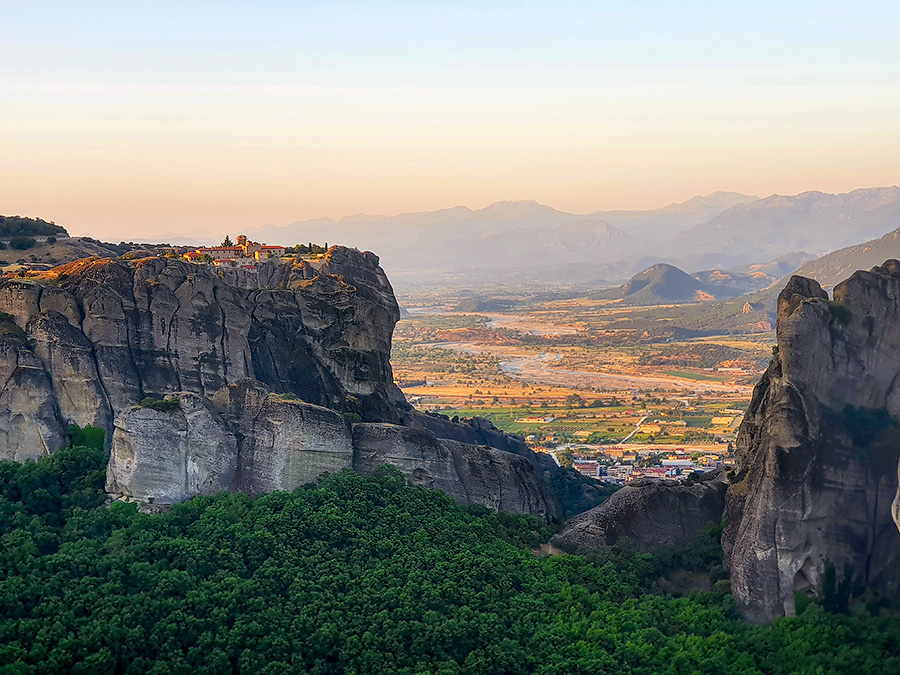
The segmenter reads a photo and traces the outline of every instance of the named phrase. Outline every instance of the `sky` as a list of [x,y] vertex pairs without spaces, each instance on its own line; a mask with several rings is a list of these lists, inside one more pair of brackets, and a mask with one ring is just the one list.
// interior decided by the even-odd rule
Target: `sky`
[[790,194],[812,189],[833,192],[900,183],[900,5],[893,1],[669,2],[502,2],[242,2],[193,0],[142,2],[0,1],[0,212],[51,219],[74,232],[117,241],[176,232],[182,236],[359,213],[390,214],[466,205],[476,209],[500,200],[535,200],[576,214],[616,208],[653,208],[721,189],[759,195]]

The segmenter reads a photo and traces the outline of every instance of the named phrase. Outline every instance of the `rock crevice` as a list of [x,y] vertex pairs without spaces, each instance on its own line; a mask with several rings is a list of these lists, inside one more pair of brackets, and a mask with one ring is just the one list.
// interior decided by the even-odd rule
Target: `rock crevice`
[[[208,400],[194,393],[178,393],[179,407],[167,413],[137,406],[122,410],[116,418],[106,489],[118,498],[129,498],[157,505],[171,504],[198,495],[208,495],[224,490],[238,490],[250,494],[293,489],[314,481],[320,474],[350,468],[367,475],[385,463],[396,467],[414,484],[444,491],[460,504],[477,504],[491,509],[528,513],[549,521],[556,513],[535,470],[526,458],[507,451],[438,438],[427,430],[387,423],[357,423],[350,426],[336,411],[274,394],[256,381],[246,380],[225,387]],[[217,464],[213,447],[222,448]]]
[[746,619],[763,623],[783,615],[794,615],[795,592],[822,596],[835,590],[825,587],[828,568],[834,568],[836,579],[848,579],[854,592],[896,586],[900,561],[900,535],[893,523],[891,504],[898,490],[897,468],[900,451],[897,398],[892,392],[900,367],[900,263],[888,260],[882,267],[856,273],[835,288],[831,301],[815,281],[794,276],[778,297],[777,353],[757,386],[736,441],[736,476],[728,489],[723,540],[727,564],[731,567],[733,593]]
[[[382,462],[395,464],[414,482],[440,488],[460,502],[553,517],[557,514],[538,477],[534,455],[520,439],[505,436],[486,423],[462,425],[413,412],[393,380],[390,362],[391,338],[400,310],[376,255],[333,246],[321,260],[286,264],[261,263],[256,275],[158,257],[139,260],[87,259],[64,265],[33,279],[0,280],[0,459],[30,460],[64,445],[70,423],[104,427],[111,456],[107,480],[110,493],[162,505],[225,489],[257,493],[298,487],[325,472],[352,466],[366,473]],[[179,408],[169,412],[139,405],[145,397],[160,399],[177,396]],[[350,430],[342,412],[360,416],[363,422]]]

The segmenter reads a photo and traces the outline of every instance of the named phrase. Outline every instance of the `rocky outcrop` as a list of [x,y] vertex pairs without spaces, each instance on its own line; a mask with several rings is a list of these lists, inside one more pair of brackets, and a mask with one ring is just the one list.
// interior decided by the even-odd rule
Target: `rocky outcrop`
[[[519,438],[507,437],[488,423],[457,424],[413,413],[393,379],[390,363],[391,337],[400,313],[392,289],[374,254],[333,246],[322,259],[294,264],[260,264],[256,270],[219,269],[158,257],[137,260],[87,259],[61,266],[36,278],[0,280],[0,458],[23,460],[52,452],[65,443],[69,424],[104,427],[111,449],[106,488],[114,495],[160,506],[223,490],[240,490],[250,494],[292,489],[315,480],[320,474],[353,467],[365,473],[386,462],[396,465],[414,482],[444,490],[461,503],[534,514],[547,520],[557,514],[551,499],[546,497],[533,454]],[[146,397],[179,399],[176,408],[140,404]],[[352,433],[343,413],[363,422]]]
[[3,384],[0,394],[0,458],[23,461],[54,452],[65,442],[67,436],[66,429],[60,422],[60,415],[51,380],[38,356],[30,349],[22,330],[8,318],[0,318],[0,380]]
[[[247,378],[257,379],[276,392],[294,395],[307,402],[361,415],[364,419],[398,421],[406,406],[402,395],[393,382],[389,360],[392,331],[400,313],[390,285],[373,254],[334,246],[321,261],[263,266],[265,287],[252,287],[212,268],[164,258],[136,260],[88,259],[65,265],[34,279],[0,280],[0,308],[16,331],[0,331],[0,391],[6,391],[6,405],[0,406],[0,458],[22,459],[57,450],[70,423],[97,425],[112,433],[115,414],[150,396],[160,398],[179,391],[209,396],[226,385]],[[30,393],[22,391],[22,377],[29,381]]]
[[183,501],[193,496],[214,494],[232,487],[237,479],[238,455],[237,438],[226,427],[204,397],[188,392],[179,394],[179,406],[176,410],[163,411],[142,407],[134,407],[123,411],[118,415],[113,436],[113,447],[107,471],[107,491],[116,495],[126,495],[138,501],[164,505]]
[[812,280],[794,276],[778,297],[777,351],[757,387],[736,439],[737,472],[727,495],[723,545],[732,576],[732,591],[746,619],[764,623],[782,615],[794,615],[794,593],[835,594],[834,581],[856,593],[866,588],[896,586],[900,548],[900,536],[893,522],[891,506],[898,489],[897,467],[900,456],[900,434],[897,426],[900,413],[900,263],[892,260],[873,270],[857,272],[834,288],[833,300]]
[[225,419],[229,420],[239,440],[239,467],[234,488],[250,494],[293,489],[313,481],[324,472],[334,473],[352,465],[353,449],[351,437],[345,421],[339,413],[326,408],[272,394],[255,381],[243,381],[224,388],[213,397],[212,402]]
[[533,466],[523,457],[485,445],[474,445],[446,439],[439,439],[426,430],[387,424],[354,424],[353,437],[355,451],[353,467],[362,473],[370,473],[379,465],[390,464],[399,468],[411,482],[427,487],[440,489],[462,504],[477,504],[494,510],[527,513],[546,519],[553,517],[555,511]]
[[549,521],[556,513],[537,474],[527,459],[503,450],[442,439],[425,430],[385,423],[358,423],[351,426],[335,411],[272,393],[256,381],[246,380],[223,388],[209,400],[192,393],[177,393],[178,407],[168,412],[137,406],[126,409],[117,416],[107,479],[107,490],[118,498],[129,498],[158,505],[177,503],[193,496],[236,489],[249,494],[292,489],[314,481],[319,475],[351,468],[367,475],[386,463],[399,468],[413,484],[443,490],[461,504],[477,504],[491,509],[527,513]]
[[553,538],[552,543],[570,550],[582,551],[614,544],[626,538],[640,550],[653,551],[691,542],[709,523],[720,524],[725,505],[726,486],[721,473],[705,475],[699,482],[687,485],[671,481],[647,480],[633,483],[615,492],[602,504],[567,521],[562,531]]

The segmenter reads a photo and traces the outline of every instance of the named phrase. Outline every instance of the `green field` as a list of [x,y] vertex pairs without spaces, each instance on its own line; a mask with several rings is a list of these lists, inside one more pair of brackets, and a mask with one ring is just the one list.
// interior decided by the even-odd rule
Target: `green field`
[[[461,418],[478,417],[487,419],[500,429],[508,433],[527,435],[536,433],[569,436],[579,432],[600,432],[605,436],[616,439],[624,437],[634,428],[632,424],[622,424],[620,421],[596,417],[580,418],[574,415],[587,413],[591,409],[577,408],[573,409],[532,407],[526,408],[504,406],[506,407],[476,408],[454,407],[439,411],[451,418],[457,416]],[[560,418],[550,422],[534,422],[530,423],[516,422],[517,419],[533,416],[550,416]],[[623,407],[597,409],[611,412],[626,410]],[[608,426],[615,426],[615,432],[608,432]]]
[[662,371],[662,374],[686,379],[702,381],[710,381],[723,382],[728,380],[728,378],[723,376],[711,375],[696,373],[688,371],[672,370]]

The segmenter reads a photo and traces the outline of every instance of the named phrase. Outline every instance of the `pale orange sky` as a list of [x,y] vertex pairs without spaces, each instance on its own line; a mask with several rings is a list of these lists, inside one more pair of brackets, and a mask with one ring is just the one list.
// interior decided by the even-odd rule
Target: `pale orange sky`
[[[75,233],[117,240],[173,233],[231,232],[269,222],[280,225],[312,217],[430,210],[463,204],[476,209],[498,200],[532,199],[577,214],[613,208],[652,208],[718,190],[764,195],[813,189],[832,192],[900,183],[900,57],[896,39],[897,8],[863,19],[841,16],[841,4],[815,4],[818,23],[799,10],[780,28],[728,23],[712,9],[650,19],[647,14],[581,12],[564,19],[541,11],[495,14],[488,10],[402,6],[391,20],[367,14],[363,4],[339,21],[324,10],[281,8],[263,16],[242,14],[230,4],[212,27],[202,3],[162,4],[159,15],[135,17],[113,4],[88,3],[88,11],[61,17],[55,25],[22,10],[13,40],[0,47],[0,149],[0,213],[30,215],[56,221]],[[90,8],[106,11],[100,27],[90,22]]]

